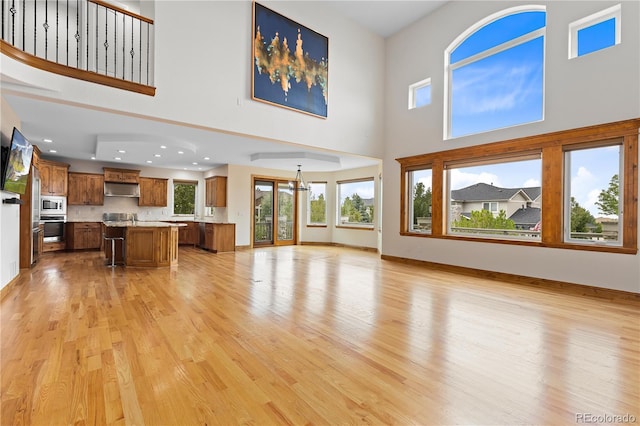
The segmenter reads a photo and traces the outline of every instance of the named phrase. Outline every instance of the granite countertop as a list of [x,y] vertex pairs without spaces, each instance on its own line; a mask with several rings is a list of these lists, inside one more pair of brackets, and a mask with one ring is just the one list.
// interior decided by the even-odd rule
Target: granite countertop
[[177,227],[188,226],[185,224],[180,224],[167,222],[155,221],[137,221],[133,222],[131,221],[104,221],[103,224],[108,227]]

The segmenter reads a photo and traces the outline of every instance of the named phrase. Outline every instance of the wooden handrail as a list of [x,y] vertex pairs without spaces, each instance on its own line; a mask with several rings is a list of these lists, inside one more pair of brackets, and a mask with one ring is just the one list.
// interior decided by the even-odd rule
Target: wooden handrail
[[153,25],[154,24],[153,20],[137,14],[126,10],[101,0],[86,0],[89,2],[110,9],[114,10]]

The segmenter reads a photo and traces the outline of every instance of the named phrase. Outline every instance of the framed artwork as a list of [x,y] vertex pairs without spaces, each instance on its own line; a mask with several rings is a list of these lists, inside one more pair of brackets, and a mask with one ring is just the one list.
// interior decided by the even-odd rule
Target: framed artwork
[[323,118],[327,118],[328,82],[328,38],[259,4],[254,2],[253,21],[252,99],[276,105]]

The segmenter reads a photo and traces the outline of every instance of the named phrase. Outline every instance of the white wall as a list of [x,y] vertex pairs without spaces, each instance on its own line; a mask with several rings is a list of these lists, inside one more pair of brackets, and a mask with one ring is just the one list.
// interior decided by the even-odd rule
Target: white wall
[[[10,281],[16,277],[19,271],[20,237],[19,233],[20,229],[20,205],[8,204],[0,204],[0,288],[6,286]],[[20,120],[3,98],[1,98],[0,123],[1,138],[1,146],[9,146],[14,126],[20,129]],[[5,191],[0,191],[0,198],[4,199],[17,197],[21,196]]]
[[112,110],[138,114],[215,129],[270,138],[283,141],[380,158],[383,151],[383,111],[384,39],[356,26],[318,2],[295,1],[267,2],[263,4],[329,38],[329,98],[328,117],[323,119],[251,100],[252,38],[252,1],[178,1],[155,1],[154,9],[156,50],[155,79],[157,90],[155,98],[56,75],[26,66],[3,56],[3,75],[42,89],[18,88],[48,99],[65,101]]
[[[464,30],[486,16],[521,3],[511,2],[469,2],[457,1],[448,3],[429,16],[388,40],[387,46],[384,176],[384,194],[396,194],[400,189],[400,168],[396,158],[510,139],[530,135],[640,117],[640,2],[622,1],[622,44],[584,57],[568,60],[568,26],[570,22],[619,3],[598,1],[538,2],[547,5],[546,63],[545,87],[545,121],[449,140],[443,140],[444,50]],[[384,200],[383,239],[383,254],[441,263],[628,291],[640,293],[640,255],[631,255],[408,237],[399,236],[400,210],[397,197],[387,196]],[[432,105],[415,110],[407,111],[407,93],[409,84],[431,77],[432,85]]]

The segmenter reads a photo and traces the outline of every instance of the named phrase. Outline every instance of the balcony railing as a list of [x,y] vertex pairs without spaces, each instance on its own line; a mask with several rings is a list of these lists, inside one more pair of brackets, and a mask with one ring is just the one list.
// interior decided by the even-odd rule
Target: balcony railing
[[153,21],[99,0],[1,0],[1,17],[2,53],[35,67],[71,77],[151,95],[155,95],[154,80],[154,32]]

